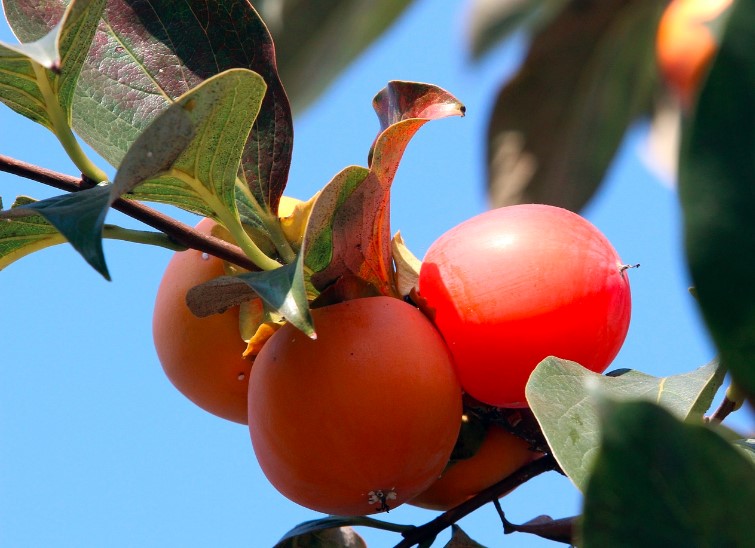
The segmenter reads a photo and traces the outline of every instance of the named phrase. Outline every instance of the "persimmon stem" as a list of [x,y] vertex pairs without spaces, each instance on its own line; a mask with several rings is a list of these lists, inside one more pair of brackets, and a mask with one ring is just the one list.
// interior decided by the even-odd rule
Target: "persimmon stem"
[[543,473],[557,469],[558,465],[550,453],[529,463],[497,483],[487,488],[468,500],[438,516],[434,519],[422,525],[402,533],[404,539],[395,546],[395,548],[409,548],[435,536],[461,519],[489,502],[496,500],[503,494]]
[[[180,245],[204,252],[249,270],[259,270],[243,252],[240,248],[221,239],[200,233],[188,225],[143,204],[135,201],[119,199],[113,203],[113,208],[162,232]],[[80,179],[0,154],[0,170],[68,192],[77,192],[94,186],[91,181]]]

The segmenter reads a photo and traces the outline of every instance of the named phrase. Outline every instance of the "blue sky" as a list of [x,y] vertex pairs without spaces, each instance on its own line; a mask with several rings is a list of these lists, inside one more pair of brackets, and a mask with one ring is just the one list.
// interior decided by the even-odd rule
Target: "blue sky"
[[[287,501],[266,482],[254,460],[247,428],[213,417],[192,405],[169,384],[160,367],[151,341],[151,313],[157,286],[171,253],[133,244],[105,242],[112,282],[103,281],[69,246],[59,246],[23,259],[0,273],[0,546],[270,546],[291,526],[319,515]],[[496,88],[515,68],[523,47],[521,37],[503,46],[477,65],[469,63],[463,34],[464,4],[447,0],[419,0],[400,21],[335,82],[318,103],[296,120],[293,166],[287,194],[306,199],[346,165],[363,164],[378,127],[370,99],[392,78],[430,82],[452,91],[467,107],[468,116],[428,123],[408,147],[394,185],[392,223],[419,257],[443,231],[488,208],[484,187],[484,135]],[[583,213],[610,238],[625,262],[643,265],[632,272],[633,318],[626,344],[611,368],[629,367],[660,376],[689,371],[715,356],[687,290],[688,283],[681,249],[680,214],[675,193],[656,179],[638,157],[647,129],[639,126],[631,131],[602,188]],[[519,522],[544,514],[560,517],[579,513],[580,496],[568,480],[553,473],[523,486],[501,501],[511,521]],[[77,173],[50,134],[0,105],[0,152],[70,174]],[[503,537],[492,505],[461,521],[462,528],[486,546],[550,546],[547,542],[523,535]],[[54,190],[0,173],[0,193],[7,207],[18,193],[47,198]],[[404,506],[381,517],[393,522],[422,524],[437,514]],[[372,546],[389,546],[400,540],[395,535],[360,530]],[[185,213],[164,209],[193,224],[197,218]],[[3,25],[0,40],[15,40]],[[134,224],[113,214],[108,220]]]

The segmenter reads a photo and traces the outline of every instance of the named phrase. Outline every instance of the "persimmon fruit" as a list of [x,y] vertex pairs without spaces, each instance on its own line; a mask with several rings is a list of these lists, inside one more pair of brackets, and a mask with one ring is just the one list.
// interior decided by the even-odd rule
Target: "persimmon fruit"
[[688,108],[692,105],[703,77],[718,47],[716,39],[708,26],[731,4],[731,0],[672,0],[665,9],[659,22],[656,40],[656,56],[659,67],[666,83],[679,97],[683,107]]
[[[153,315],[153,338],[159,360],[167,377],[179,391],[198,406],[220,417],[243,424],[247,424],[246,411],[247,387],[252,361],[241,357],[247,346],[241,337],[239,327],[239,306],[219,314],[198,318],[190,311],[185,300],[187,292],[193,287],[225,274],[222,260],[193,249],[175,253],[168,264],[158,290]],[[195,229],[209,235],[215,222],[204,218]]]
[[527,204],[494,209],[461,223],[438,238],[428,249],[419,273],[419,297],[425,310],[443,336],[451,352],[462,387],[473,398],[496,407],[526,407],[525,386],[530,375],[539,362],[551,355],[574,361],[595,372],[603,372],[617,354],[627,334],[631,310],[630,289],[626,269],[612,245],[593,224],[575,213],[554,206]]
[[336,515],[365,515],[393,508],[423,492],[441,474],[455,445],[462,418],[461,390],[447,349],[440,335],[418,309],[393,297],[371,297],[351,300],[311,310],[318,338],[312,340],[289,324],[278,330],[267,342],[256,358],[249,385],[249,428],[255,455],[267,479],[286,497],[313,510]]
[[451,463],[431,486],[409,502],[409,504],[427,509],[445,511],[457,506],[485,489],[504,479],[523,466],[543,454],[531,450],[527,442],[494,423],[487,427],[484,438],[476,453],[471,457]]
[[[206,411],[223,418],[247,425],[247,389],[252,360],[241,357],[248,345],[241,338],[239,323],[240,307],[234,307],[222,313],[200,318],[193,315],[186,304],[186,294],[193,287],[225,274],[223,260],[190,248],[174,254],[167,266],[157,292],[153,316],[153,339],[160,363],[169,380],[187,398]],[[284,195],[280,201],[278,213],[281,218],[290,215],[301,201]],[[194,227],[201,233],[210,234],[216,223],[210,219],[203,219]]]

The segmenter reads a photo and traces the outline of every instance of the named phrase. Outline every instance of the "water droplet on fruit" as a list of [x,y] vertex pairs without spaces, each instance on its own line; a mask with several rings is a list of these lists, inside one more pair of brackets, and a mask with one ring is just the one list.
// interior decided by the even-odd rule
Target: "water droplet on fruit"
[[245,379],[245,375],[244,373],[240,373],[237,377],[237,378],[239,381],[243,381]]

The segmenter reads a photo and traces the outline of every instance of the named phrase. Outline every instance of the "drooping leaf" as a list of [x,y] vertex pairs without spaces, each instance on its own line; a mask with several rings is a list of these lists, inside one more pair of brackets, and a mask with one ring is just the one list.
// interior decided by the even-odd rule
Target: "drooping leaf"
[[654,55],[654,32],[663,4],[650,0],[605,0],[600,2],[571,2],[536,35],[520,70],[498,95],[488,128],[488,184],[491,201],[496,207],[520,203],[546,203],[577,211],[583,207],[598,187],[631,122],[649,111],[657,79]]
[[[246,68],[258,73],[267,84],[267,92],[244,149],[242,177],[259,208],[275,212],[287,180],[292,146],[292,124],[290,107],[276,70],[273,44],[267,29],[248,0],[145,2],[138,0],[107,0],[107,7],[80,77],[74,101],[73,125],[80,136],[113,165],[118,166],[129,147],[154,118],[172,102],[210,77],[232,68]],[[23,40],[34,40],[45,34],[65,8],[65,0],[49,0],[43,4],[36,0],[4,0],[6,15],[15,33]]]
[[248,135],[260,107],[265,90],[265,83],[259,75],[246,69],[231,69],[206,80],[177,100],[186,114],[196,126],[194,138],[167,172],[140,185],[131,193],[134,198],[174,204],[205,216],[219,218],[226,224],[236,222],[237,177],[242,154]]
[[602,421],[602,441],[594,472],[587,485],[579,545],[584,547],[687,546],[748,546],[752,544],[752,509],[755,504],[755,466],[714,432],[704,426],[681,423],[664,409],[649,402],[627,402],[610,405]]
[[311,338],[316,338],[315,329],[310,312],[303,270],[303,260],[300,253],[295,262],[283,266],[272,270],[257,272],[251,272],[239,275],[238,279],[242,280],[252,288],[268,307],[282,315],[286,320]]
[[714,361],[691,372],[663,378],[659,378],[635,371],[629,371],[617,377],[598,375],[575,363],[551,357],[541,362],[532,374],[526,388],[527,401],[536,417],[559,465],[579,489],[583,490],[593,464],[600,440],[598,402],[594,395],[596,391],[609,397],[622,400],[639,399],[651,401],[660,404],[682,419],[702,420],[703,413],[708,409],[717,390],[723,382],[724,370]]
[[755,269],[755,179],[755,114],[750,106],[755,85],[755,49],[750,46],[755,38],[755,6],[750,2],[734,2],[719,51],[699,95],[694,113],[683,127],[679,172],[679,189],[684,215],[686,255],[702,314],[724,363],[738,384],[751,398],[755,398]]
[[276,545],[274,548],[282,548],[290,545],[285,543],[300,536],[330,529],[337,528],[357,526],[362,526],[400,533],[412,529],[412,525],[402,525],[385,522],[367,517],[353,517],[327,516],[329,517],[304,522],[298,525],[286,533]]
[[471,52],[474,58],[479,58],[500,42],[522,26],[533,27],[540,27],[548,22],[559,13],[568,0],[473,0],[469,3],[468,26],[468,39]]
[[369,0],[322,0],[315,2],[306,0],[255,0],[254,4],[262,16],[275,40],[276,54],[281,77],[295,110],[300,111],[310,104],[325,88],[330,81],[404,12],[412,0],[384,0],[380,2]]
[[110,277],[106,264],[102,244],[102,231],[110,197],[110,186],[97,186],[75,193],[62,195],[53,197],[16,208],[4,213],[6,215],[18,216],[37,213],[53,226],[61,233],[92,267],[109,281]]
[[375,97],[373,103],[381,125],[381,130],[370,152],[370,169],[352,166],[343,170],[322,190],[313,207],[303,245],[306,266],[312,273],[312,283],[319,291],[344,276],[353,276],[373,286],[384,295],[396,295],[391,254],[390,215],[390,188],[403,153],[410,139],[429,120],[464,114],[464,106],[450,94],[435,86],[405,82],[392,82]]
[[57,14],[49,31],[37,39],[16,45],[0,44],[0,100],[15,111],[54,131],[55,125],[61,123],[71,123],[71,105],[76,84],[105,5],[105,0],[74,0],[67,9]]

